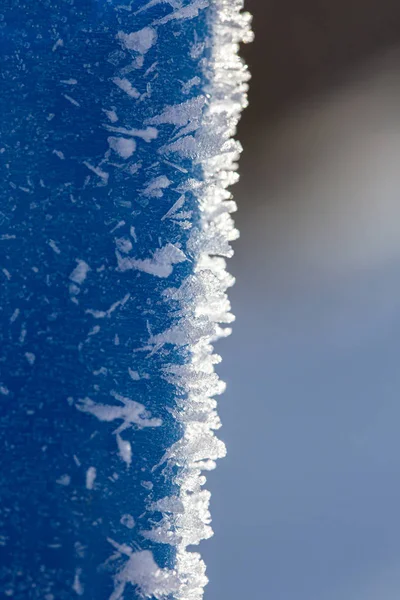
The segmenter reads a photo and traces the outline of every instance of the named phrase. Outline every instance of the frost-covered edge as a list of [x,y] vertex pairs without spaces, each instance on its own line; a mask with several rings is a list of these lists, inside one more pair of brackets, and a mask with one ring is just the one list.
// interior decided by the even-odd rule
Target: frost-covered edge
[[168,343],[189,348],[190,360],[184,365],[169,364],[164,367],[164,377],[181,391],[176,403],[175,418],[183,426],[183,436],[166,453],[162,461],[168,473],[178,465],[180,474],[174,479],[180,491],[178,496],[165,498],[151,505],[149,509],[163,513],[163,519],[151,530],[144,534],[150,539],[176,547],[176,568],[169,592],[178,600],[202,600],[204,586],[209,582],[205,574],[206,567],[199,553],[187,551],[187,547],[212,536],[209,508],[210,492],[202,489],[207,479],[201,472],[214,469],[216,459],[226,455],[225,444],[217,438],[214,432],[221,426],[214,397],[224,391],[225,385],[214,372],[214,366],[221,358],[213,352],[213,344],[218,338],[229,335],[232,330],[226,325],[234,321],[226,291],[235,281],[227,271],[225,257],[233,256],[230,242],[239,236],[230,214],[237,209],[227,188],[238,180],[237,163],[241,150],[240,144],[233,139],[241,111],[246,105],[249,74],[246,66],[238,54],[239,43],[252,41],[251,16],[242,10],[244,0],[212,0],[209,7],[212,36],[209,58],[205,63],[205,76],[208,82],[204,91],[207,101],[200,126],[195,136],[196,160],[202,167],[203,181],[190,180],[182,191],[193,191],[198,199],[201,216],[200,225],[192,230],[186,250],[194,260],[194,272],[184,280],[179,289],[169,289],[164,292],[165,299],[179,306],[177,325],[149,340],[154,349]]

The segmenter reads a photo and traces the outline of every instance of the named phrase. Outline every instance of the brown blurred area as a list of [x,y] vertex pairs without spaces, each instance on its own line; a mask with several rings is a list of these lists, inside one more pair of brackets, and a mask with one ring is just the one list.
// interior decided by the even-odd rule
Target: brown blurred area
[[242,54],[253,76],[249,96],[251,109],[245,112],[240,126],[239,137],[244,145],[248,143],[247,134],[260,119],[273,119],[288,108],[311,94],[342,83],[349,72],[372,57],[400,42],[400,2],[396,0],[247,0],[245,4],[246,10],[253,14],[253,27],[256,41],[243,47]]
[[[244,148],[240,163],[240,182],[232,191],[239,207],[235,220],[241,233],[231,270],[240,269],[249,256],[248,247],[250,238],[261,241],[256,253],[266,257],[277,251],[278,237],[287,246],[295,244],[309,254],[308,258],[321,257],[321,268],[326,271],[337,259],[334,239],[342,238],[343,262],[349,254],[364,256],[362,262],[369,261],[373,253],[379,254],[390,237],[392,250],[398,243],[399,236],[393,224],[398,218],[396,163],[399,151],[400,104],[400,2],[396,0],[247,0],[244,7],[253,14],[254,43],[242,46],[242,54],[252,75],[249,92],[249,107],[244,111],[237,136]],[[378,232],[375,227],[376,222],[385,223]]]

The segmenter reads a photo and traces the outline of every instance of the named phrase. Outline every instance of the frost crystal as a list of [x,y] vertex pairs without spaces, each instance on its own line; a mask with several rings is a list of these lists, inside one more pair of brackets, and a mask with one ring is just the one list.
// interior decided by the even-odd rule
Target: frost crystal
[[119,32],[118,37],[124,47],[128,49],[133,50],[141,54],[145,54],[155,43],[157,39],[157,33],[155,29],[150,27],[146,27],[141,30],[127,34],[123,32]]
[[128,257],[122,257],[118,251],[117,253],[118,267],[120,271],[125,271],[131,269],[138,270],[162,278],[168,277],[173,272],[173,265],[186,261],[186,255],[178,248],[172,244],[169,243],[161,248],[156,250],[152,258],[140,259],[136,259]]
[[[148,510],[162,513],[162,518],[151,530],[143,532],[144,536],[154,542],[170,544],[176,548],[176,572],[179,584],[175,590],[168,590],[176,600],[201,600],[206,582],[205,566],[199,554],[187,551],[187,547],[211,536],[209,505],[210,493],[202,488],[206,480],[201,471],[215,468],[215,459],[225,456],[225,446],[213,433],[220,427],[214,396],[220,394],[225,387],[214,371],[214,366],[220,359],[213,351],[213,341],[230,333],[229,327],[224,326],[233,320],[226,291],[234,280],[226,271],[225,257],[233,255],[229,243],[238,236],[230,214],[236,207],[227,188],[237,180],[236,165],[241,149],[240,144],[232,140],[242,108],[246,105],[248,70],[238,55],[239,41],[251,41],[250,14],[241,12],[243,0],[212,0],[209,7],[212,36],[209,58],[204,67],[204,74],[208,82],[202,95],[176,106],[168,107],[147,122],[151,125],[172,124],[181,129],[159,152],[189,157],[202,167],[203,179],[188,181],[181,197],[164,218],[170,218],[184,204],[184,192],[190,189],[197,195],[202,218],[200,223],[193,227],[185,253],[196,266],[179,288],[169,288],[164,293],[165,300],[172,303],[179,317],[168,330],[150,337],[149,348],[155,351],[169,344],[182,348],[188,358],[184,365],[164,364],[163,377],[177,388],[178,394],[174,416],[183,428],[183,435],[165,454],[161,462],[164,468],[179,468],[175,480],[180,493],[151,504]],[[183,18],[183,10],[189,17],[209,3],[198,1],[169,15],[170,19]],[[119,259],[120,268],[134,268],[128,259]]]
[[128,583],[137,587],[142,597],[147,598],[154,598],[157,600],[162,600],[179,588],[179,582],[176,573],[168,569],[160,569],[156,563],[151,552],[147,550],[133,553],[126,548],[126,553],[129,557],[125,564],[115,577],[115,589],[109,600],[122,600],[125,588]]
[[120,402],[120,405],[113,405],[97,404],[89,398],[79,400],[77,407],[80,411],[91,414],[96,417],[101,421],[109,422],[115,420],[122,420],[122,424],[117,429],[114,433],[118,434],[135,424],[140,427],[159,427],[162,423],[161,419],[155,418],[150,418],[149,413],[142,404],[122,396],[115,392],[112,392],[111,395]]
[[94,486],[95,481],[97,474],[95,467],[91,466],[92,467],[89,467],[86,473],[86,488],[90,490],[92,490]]

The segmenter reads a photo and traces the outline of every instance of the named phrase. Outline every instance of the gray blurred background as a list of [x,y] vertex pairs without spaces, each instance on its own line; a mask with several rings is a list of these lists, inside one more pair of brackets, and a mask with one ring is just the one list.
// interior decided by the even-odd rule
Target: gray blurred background
[[209,477],[215,537],[202,545],[210,579],[206,592],[206,600],[396,600],[400,595],[400,71],[400,4],[398,0],[248,0],[247,9],[254,14],[255,43],[242,49],[253,75],[249,97],[250,104],[241,121],[239,137],[244,147],[240,182],[233,191],[240,209],[235,218],[241,233],[230,268],[238,281],[230,296],[237,319],[233,336],[217,346],[224,359],[219,371],[229,388],[219,402],[223,426],[220,435],[228,445],[228,456]]

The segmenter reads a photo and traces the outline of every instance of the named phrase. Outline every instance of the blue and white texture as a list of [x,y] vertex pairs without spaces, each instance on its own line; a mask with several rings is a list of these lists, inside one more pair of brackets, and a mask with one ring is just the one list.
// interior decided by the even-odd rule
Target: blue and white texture
[[0,9],[1,78],[0,201],[1,352],[0,356],[1,442],[0,536],[0,595],[17,600],[114,600],[142,598],[200,600],[207,580],[200,555],[186,549],[212,534],[204,474],[226,450],[213,432],[220,427],[214,397],[225,389],[213,370],[220,357],[213,353],[212,342],[228,332],[232,316],[225,291],[233,282],[225,269],[225,258],[231,255],[230,241],[237,236],[230,214],[236,208],[226,188],[237,180],[236,163],[241,147],[231,139],[246,98],[248,72],[237,54],[239,41],[251,39],[248,14],[241,12],[243,0],[8,0]]

